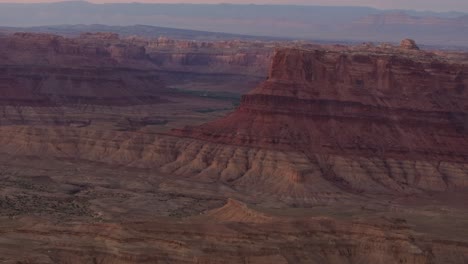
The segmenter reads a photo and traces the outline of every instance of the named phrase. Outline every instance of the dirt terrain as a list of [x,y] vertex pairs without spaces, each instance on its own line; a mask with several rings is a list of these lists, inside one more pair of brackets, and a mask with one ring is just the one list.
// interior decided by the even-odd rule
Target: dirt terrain
[[[468,72],[467,56],[462,53],[423,51],[410,41],[404,41],[401,46],[327,46],[288,44],[273,52],[269,42],[260,50],[257,43],[217,43],[179,42],[163,39],[150,43],[140,39],[121,39],[113,34],[90,34],[75,38],[21,33],[0,38],[0,108],[0,261],[6,263],[468,263],[468,174],[466,125]],[[205,46],[216,47],[217,55],[189,55]],[[247,87],[236,87],[246,83],[257,87],[240,97]]]

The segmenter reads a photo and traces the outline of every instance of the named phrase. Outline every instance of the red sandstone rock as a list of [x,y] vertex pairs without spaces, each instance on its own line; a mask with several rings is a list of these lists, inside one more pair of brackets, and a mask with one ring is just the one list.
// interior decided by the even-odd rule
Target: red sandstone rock
[[[211,43],[162,39],[152,41],[136,38],[120,39],[116,33],[85,33],[76,38],[66,38],[49,34],[25,33],[17,33],[8,36],[0,37],[0,56],[3,70],[0,74],[1,81],[0,104],[52,105],[58,103],[86,102],[93,104],[145,104],[151,102],[159,102],[159,94],[168,91],[162,81],[162,74],[186,72],[193,74],[227,74],[249,75],[254,80],[264,75],[271,50],[265,47],[256,48],[251,51],[248,50],[250,43],[225,42]],[[164,77],[170,81],[176,77]]]
[[[9,49],[15,56],[12,64],[0,67],[0,98],[19,104],[4,106],[0,129],[1,223],[0,260],[16,263],[154,263],[160,261],[172,263],[436,263],[464,263],[468,256],[465,229],[467,172],[464,118],[466,110],[466,67],[461,56],[443,57],[420,51],[405,51],[398,47],[347,47],[338,45],[323,49],[282,49],[277,51],[268,80],[244,97],[238,110],[226,118],[195,128],[173,132],[186,138],[128,130],[122,131],[111,126],[124,116],[129,123],[152,121],[141,116],[149,109],[152,116],[161,114],[154,105],[142,108],[108,104],[113,101],[128,103],[128,98],[139,99],[151,85],[161,88],[153,68],[142,55],[139,43],[133,41],[129,44],[105,40],[63,43],[50,49],[51,39],[40,37],[44,44],[21,58],[19,50]],[[66,103],[84,100],[104,101],[106,106],[86,110],[57,104],[57,108],[40,108],[20,100],[41,101],[44,97]],[[185,52],[172,55],[187,63],[179,68],[207,61],[207,70],[219,57]],[[225,62],[240,63],[245,59],[227,55]],[[34,62],[34,66],[21,64],[21,60]],[[182,45],[190,50],[193,45]]]
[[328,51],[324,50],[280,49],[275,53],[268,80],[243,97],[241,105],[236,111],[225,118],[197,127],[174,131],[174,134],[191,137],[224,144],[302,151],[308,153],[337,153],[349,155],[404,157],[452,160],[465,160],[468,156],[467,126],[468,94],[465,88],[468,84],[468,65],[445,61],[442,57],[427,56],[425,52],[405,55],[391,49],[375,53],[359,50]]
[[400,47],[404,49],[415,50],[419,50],[419,48],[414,40],[410,39],[405,39],[401,41]]

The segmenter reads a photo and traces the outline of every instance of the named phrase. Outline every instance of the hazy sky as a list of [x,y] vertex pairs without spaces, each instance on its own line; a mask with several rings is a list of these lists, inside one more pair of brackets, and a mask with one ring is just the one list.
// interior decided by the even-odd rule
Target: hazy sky
[[[468,12],[468,0],[91,0],[90,2],[100,3],[121,2],[135,2],[158,3],[222,3],[240,3],[244,4],[248,3],[259,4],[296,4],[319,5],[326,5],[369,6],[384,9],[411,9],[422,10],[445,11],[459,11]],[[14,2],[18,3],[37,2],[58,2],[53,0],[0,0],[0,2]]]

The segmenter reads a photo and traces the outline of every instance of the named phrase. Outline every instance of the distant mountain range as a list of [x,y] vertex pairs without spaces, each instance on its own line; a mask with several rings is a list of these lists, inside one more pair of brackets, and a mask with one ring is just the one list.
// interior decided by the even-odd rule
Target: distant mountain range
[[423,12],[399,10],[382,10],[366,7],[336,7],[314,6],[272,5],[244,5],[222,4],[215,5],[199,4],[145,4],[137,3],[115,4],[94,4],[83,1],[69,1],[57,3],[27,4],[14,4],[0,3],[0,26],[23,27],[54,25],[98,24],[114,26],[148,25],[152,26],[227,33],[233,34],[291,38],[296,39],[395,42],[407,37],[414,38],[419,43],[430,45],[459,46],[468,46],[468,14],[457,12]]
[[144,25],[118,26],[114,26],[98,24],[91,24],[87,25],[83,24],[79,24],[75,25],[53,25],[45,26],[23,27],[4,27],[0,26],[0,34],[5,34],[17,32],[47,33],[70,37],[75,37],[80,35],[85,32],[95,33],[100,32],[109,32],[116,33],[122,36],[139,36],[151,38],[156,38],[161,36],[168,37],[172,39],[185,40],[215,41],[222,40],[251,40],[270,41],[289,40],[289,38],[245,35],[241,34],[234,34],[218,32],[213,32],[196,30],[182,29]]

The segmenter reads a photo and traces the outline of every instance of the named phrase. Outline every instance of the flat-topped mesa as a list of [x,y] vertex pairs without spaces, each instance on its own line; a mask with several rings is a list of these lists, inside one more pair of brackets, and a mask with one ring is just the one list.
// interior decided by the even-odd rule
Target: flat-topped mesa
[[97,32],[93,33],[88,32],[84,33],[83,33],[78,36],[82,39],[88,39],[107,40],[119,40],[120,38],[119,34],[110,32]]
[[421,108],[437,110],[446,110],[451,107],[453,111],[460,109],[461,105],[454,101],[443,106],[436,106],[431,95],[439,92],[451,96],[467,98],[466,88],[468,66],[447,62],[442,58],[438,58],[428,53],[408,54],[403,54],[393,50],[372,53],[359,50],[355,51],[351,50],[336,51],[318,50],[282,49],[276,51],[272,63],[268,80],[249,93],[247,97],[251,95],[270,95],[291,97],[297,99],[315,100],[320,99],[358,102],[373,105],[415,108]]
[[159,103],[163,100],[158,97],[160,91],[166,91],[165,85],[146,55],[144,47],[118,40],[118,35],[110,33],[86,34],[79,38],[67,38],[51,34],[29,33],[15,33],[15,34],[0,38],[0,55],[1,59],[0,68],[0,106],[25,106],[44,107],[82,104],[103,105],[137,105]]
[[203,74],[203,81],[207,74],[221,74],[212,78],[217,81],[226,79],[235,82],[241,78],[233,75],[246,76],[245,80],[238,81],[244,83],[257,82],[265,75],[272,48],[265,46],[257,47],[257,43],[215,42],[192,42],[177,40],[172,41],[161,39],[161,43],[169,43],[169,46],[157,46],[150,40],[134,38],[120,38],[118,34],[102,32],[98,33],[84,33],[77,37],[65,37],[51,34],[35,33],[16,33],[0,36],[0,105],[31,106],[51,106],[77,102],[93,104],[125,105],[144,104],[160,102],[159,95],[172,93],[165,84],[179,81],[180,77],[187,78],[193,74]]
[[226,144],[320,153],[334,153],[356,155],[408,155],[454,159],[466,159],[468,146],[468,95],[465,87],[468,87],[468,68],[466,64],[453,63],[429,53],[424,52],[412,53],[401,53],[392,49],[375,52],[348,49],[339,51],[290,49],[280,49],[275,52],[268,80],[243,97],[240,107],[227,117],[198,127],[175,131],[176,135],[191,137]]
[[272,45],[265,43],[239,42],[230,41],[204,42],[162,39],[154,41],[146,39],[132,37],[126,38],[119,38],[119,34],[102,32],[100,33],[85,33],[73,38],[41,33],[17,33],[0,36],[0,56],[3,65],[34,65],[70,67],[124,68],[153,69],[168,71],[199,73],[243,74],[260,78],[267,72],[267,66],[272,53]]

